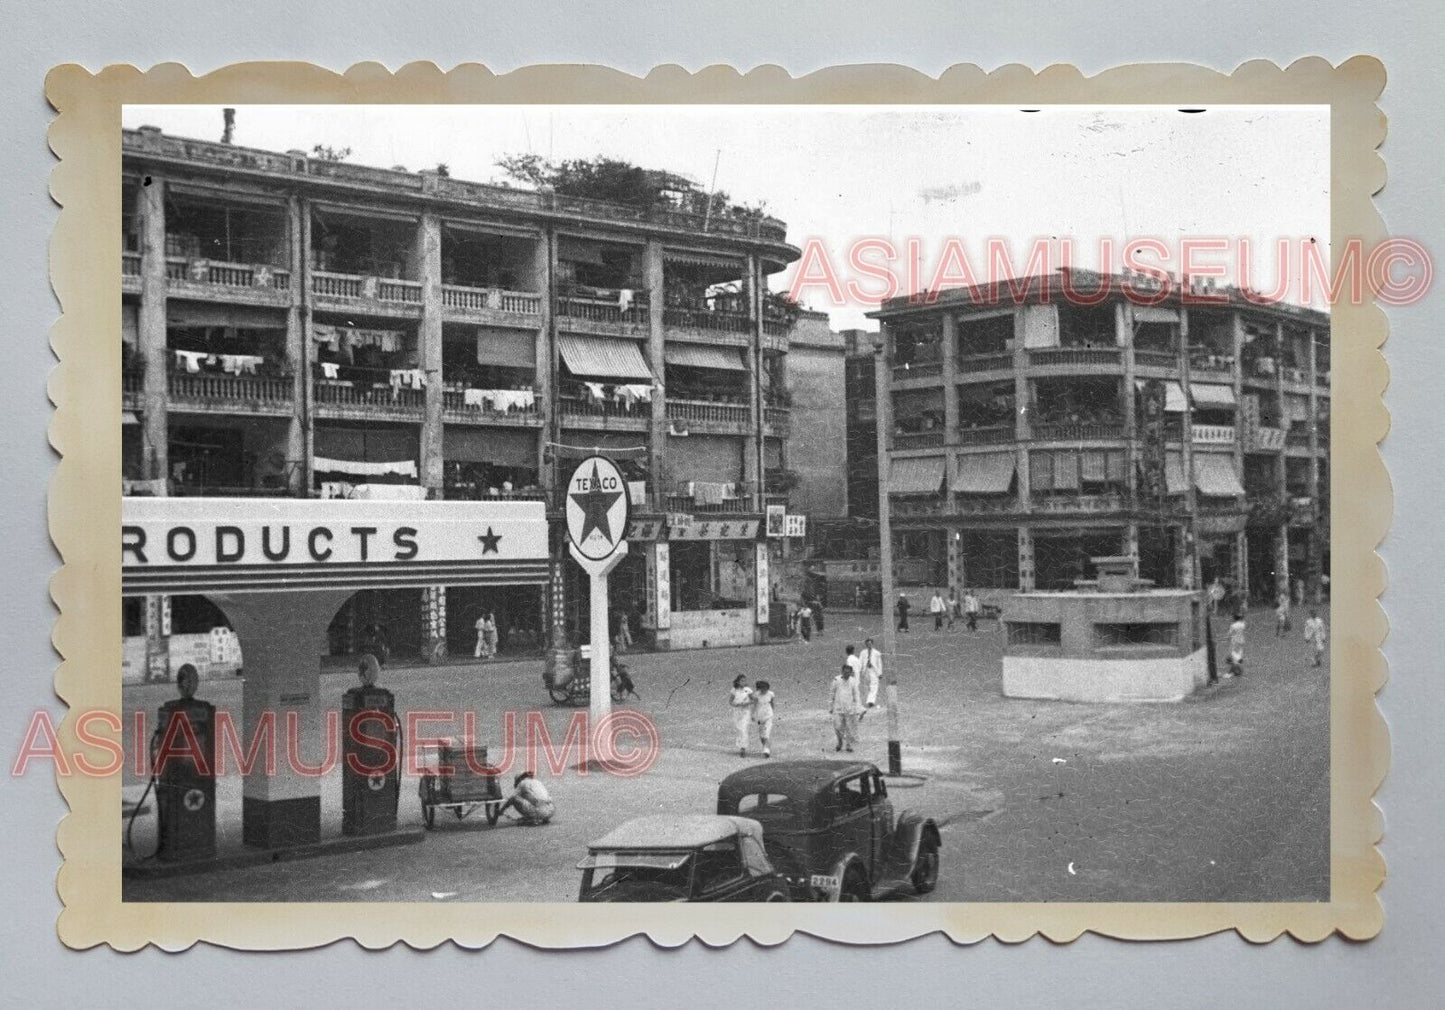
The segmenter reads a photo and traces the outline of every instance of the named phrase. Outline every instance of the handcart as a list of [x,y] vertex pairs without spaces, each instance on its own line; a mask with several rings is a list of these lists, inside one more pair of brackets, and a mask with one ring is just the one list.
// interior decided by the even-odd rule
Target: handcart
[[447,739],[436,746],[437,764],[423,769],[418,786],[424,824],[427,830],[434,828],[437,809],[450,810],[459,821],[482,809],[488,824],[494,826],[498,821],[504,801],[498,775],[492,771],[487,759],[487,747],[480,745],[464,748]]
[[[550,660],[543,672],[544,683],[554,704],[581,707],[589,704],[591,688],[591,646],[584,645],[572,651],[572,671],[570,676],[565,676]],[[610,691],[613,702],[620,703],[624,700],[630,680],[627,676],[627,667],[613,656],[611,661],[612,671]]]

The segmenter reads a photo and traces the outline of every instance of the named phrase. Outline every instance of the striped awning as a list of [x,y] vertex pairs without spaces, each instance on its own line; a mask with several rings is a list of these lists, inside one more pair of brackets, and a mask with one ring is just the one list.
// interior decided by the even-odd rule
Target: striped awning
[[1191,383],[1190,388],[1195,408],[1209,409],[1213,408],[1236,407],[1236,402],[1233,387],[1229,385],[1206,383]]
[[1007,492],[1013,479],[1016,466],[1016,458],[1013,452],[996,452],[998,453],[966,454],[958,456],[957,475],[954,490],[962,493],[995,494]]
[[1196,487],[1201,494],[1213,497],[1240,497],[1245,493],[1235,469],[1232,456],[1218,453],[1195,453],[1193,457],[1194,474]]
[[558,345],[564,363],[573,376],[650,381],[653,377],[637,341],[625,339],[567,334],[558,337]]
[[[1166,412],[1183,413],[1186,409],[1186,401],[1182,386],[1178,381],[1169,381],[1164,383],[1165,389],[1165,404],[1164,408]],[[1142,391],[1145,385],[1145,380],[1136,380],[1136,388]]]
[[942,456],[934,457],[900,458],[891,461],[888,481],[890,494],[936,494],[941,491],[945,475],[945,461]]
[[687,343],[669,343],[665,345],[664,357],[666,364],[676,366],[734,371],[747,371],[740,349]]

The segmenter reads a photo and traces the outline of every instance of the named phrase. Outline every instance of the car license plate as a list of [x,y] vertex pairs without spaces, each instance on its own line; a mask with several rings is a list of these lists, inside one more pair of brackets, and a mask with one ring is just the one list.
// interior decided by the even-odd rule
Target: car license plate
[[841,885],[839,877],[832,875],[827,875],[815,874],[810,876],[810,886],[831,893],[838,891]]

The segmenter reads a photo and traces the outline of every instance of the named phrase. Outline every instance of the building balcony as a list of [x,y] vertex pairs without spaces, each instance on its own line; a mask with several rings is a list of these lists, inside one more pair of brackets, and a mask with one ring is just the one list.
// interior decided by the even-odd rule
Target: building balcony
[[983,445],[1004,444],[1013,442],[1016,434],[1014,424],[1010,424],[979,427],[959,427],[957,434],[957,440],[960,445]]
[[1037,441],[1068,441],[1117,440],[1125,438],[1125,427],[1122,421],[1115,422],[1086,423],[1064,422],[1040,422],[1031,424],[1031,439]]
[[954,504],[945,498],[935,496],[925,497],[903,497],[892,495],[890,499],[890,512],[894,519],[903,520],[923,518],[948,518],[955,514]]
[[558,326],[569,331],[602,335],[643,337],[648,335],[650,323],[650,311],[646,292],[633,292],[630,298],[625,298],[623,291],[600,292],[584,295],[574,294],[557,298]]
[[1309,427],[1296,427],[1289,430],[1285,436],[1285,445],[1290,448],[1308,448],[1311,443],[1311,436]]
[[123,252],[121,268],[122,284],[122,290],[128,293],[134,293],[139,291],[141,284],[141,254],[137,252]]
[[542,307],[542,295],[538,293],[513,291],[494,288],[479,288],[445,283],[441,288],[442,304],[445,316],[449,319],[530,327],[538,325]]
[[945,433],[941,428],[929,431],[909,432],[899,431],[894,433],[893,448],[897,450],[943,446],[946,442]]
[[[534,391],[530,403],[519,402],[526,396],[512,390],[476,390],[444,389],[442,400],[443,420],[448,423],[517,427],[538,427],[542,423]],[[471,397],[469,393],[481,393]]]
[[736,498],[723,499],[719,502],[703,503],[698,501],[692,496],[684,494],[667,494],[662,496],[663,511],[670,513],[709,514],[754,514],[753,501],[750,493]]
[[1234,356],[1207,354],[1191,356],[1190,369],[1192,378],[1223,378],[1232,376],[1234,369]]
[[941,361],[931,360],[929,361],[919,361],[893,365],[892,372],[894,382],[913,379],[936,378],[942,376],[943,366]]
[[1081,495],[1047,496],[1031,499],[1028,510],[1032,515],[1060,515],[1116,513],[1127,511],[1131,506],[1127,497],[1122,494],[1079,494]]
[[1134,354],[1136,368],[1146,368],[1168,370],[1177,370],[1179,365],[1179,356],[1177,352],[1171,350],[1167,351],[1135,349]]
[[310,275],[315,308],[417,318],[421,313],[422,285],[417,281],[338,273],[316,270]]
[[746,346],[754,327],[753,320],[745,313],[692,309],[674,307],[663,310],[664,326],[673,331],[691,331],[699,336],[706,335],[713,338],[710,342],[725,343],[737,346]]
[[144,373],[139,367],[123,368],[122,375],[122,408],[128,410],[136,410],[141,409],[144,384]]
[[764,408],[764,420],[765,432],[771,436],[786,438],[790,434],[791,422],[791,410],[785,407],[769,406]]
[[1122,350],[1118,347],[1073,347],[1069,348],[1038,348],[1027,351],[1030,368],[1051,367],[1082,368],[1108,367],[1117,368],[1122,362]]
[[370,420],[386,419],[417,422],[421,420],[425,407],[425,391],[379,383],[356,382],[345,380],[318,379],[315,384],[313,397],[318,417]]
[[609,431],[648,431],[651,421],[651,406],[645,402],[628,405],[609,402],[598,402],[590,398],[571,396],[561,396],[557,402],[563,425],[567,427]]
[[788,351],[790,344],[790,325],[782,320],[770,319],[765,319],[762,324],[762,346],[765,351],[784,353]]
[[1022,503],[1013,495],[995,497],[991,496],[959,495],[954,498],[954,511],[961,515],[978,516],[1016,514],[1023,511]]
[[168,401],[171,409],[211,413],[236,413],[286,416],[294,410],[294,385],[292,377],[173,372],[168,375]]
[[291,274],[289,270],[268,265],[233,263],[194,258],[168,257],[165,263],[168,293],[173,296],[201,299],[215,299],[265,305],[288,306],[291,300]]
[[676,422],[691,431],[712,432],[727,434],[747,434],[751,427],[751,412],[748,404],[674,399],[669,397],[666,402],[666,417],[671,422]]
[[1012,352],[994,352],[996,353],[972,354],[960,355],[957,365],[960,375],[966,374],[971,375],[979,373],[1013,371],[1014,359]]

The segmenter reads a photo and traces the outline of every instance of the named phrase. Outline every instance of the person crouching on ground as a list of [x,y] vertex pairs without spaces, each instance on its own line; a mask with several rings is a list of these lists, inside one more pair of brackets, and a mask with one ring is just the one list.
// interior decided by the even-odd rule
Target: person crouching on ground
[[734,679],[730,696],[730,704],[735,732],[735,745],[740,757],[745,757],[749,738],[749,725],[752,720],[752,713],[754,698],[753,690],[747,685],[745,676],[740,674]]
[[845,662],[840,672],[832,681],[829,710],[836,736],[836,751],[853,752],[857,737],[859,714],[862,710],[858,688],[858,682],[854,675],[854,667]]
[[1320,667],[1326,646],[1327,634],[1324,622],[1315,608],[1310,608],[1309,616],[1304,625],[1304,639],[1312,647],[1313,667]]
[[520,823],[529,826],[538,826],[548,824],[555,813],[555,806],[547,790],[531,771],[523,771],[514,778],[514,794],[499,808],[498,817],[510,809],[515,809]]
[[774,709],[775,695],[768,681],[759,679],[755,684],[751,710],[751,717],[757,726],[761,744],[763,757],[767,758],[771,756],[770,744],[774,719]]

